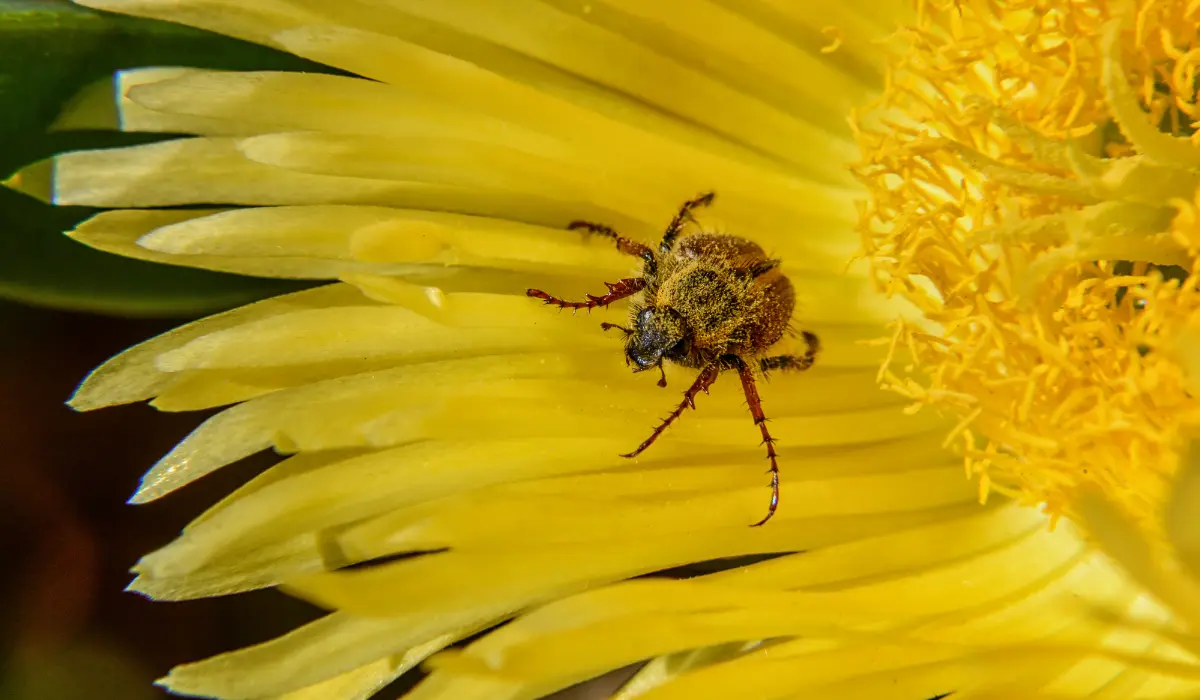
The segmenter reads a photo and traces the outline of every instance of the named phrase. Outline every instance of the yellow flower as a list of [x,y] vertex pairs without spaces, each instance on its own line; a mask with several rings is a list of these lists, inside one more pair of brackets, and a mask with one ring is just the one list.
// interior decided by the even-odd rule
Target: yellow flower
[[[110,208],[71,233],[81,242],[126,256],[268,276],[328,279],[332,284],[201,320],[124,352],[89,376],[71,403],[80,410],[149,399],[163,411],[228,408],[207,421],[149,472],[133,501],[151,501],[240,458],[271,448],[289,456],[195,520],[176,541],[138,562],[133,589],[159,599],[186,599],[275,586],[330,609],[328,616],[271,642],[176,668],[162,683],[176,692],[227,698],[361,698],[428,658],[432,672],[411,698],[535,698],[642,659],[653,659],[621,693],[620,698],[958,697],[1159,697],[1196,688],[1175,666],[1139,662],[1165,645],[1157,636],[1115,625],[1091,611],[1170,617],[1066,521],[1053,530],[1042,512],[997,497],[984,506],[944,440],[954,423],[875,385],[882,362],[954,369],[943,348],[969,341],[908,278],[959,264],[971,280],[989,273],[957,260],[975,227],[953,206],[1057,212],[1002,176],[1025,133],[1003,100],[989,114],[1010,151],[993,152],[976,121],[962,120],[959,145],[915,137],[910,121],[936,120],[912,107],[933,99],[898,67],[885,87],[878,40],[906,14],[901,3],[755,0],[442,0],[94,0],[90,6],[174,20],[269,44],[363,77],[152,68],[119,75],[122,128],[199,135],[145,146],[66,154],[16,173],[9,185],[56,202]],[[572,219],[601,221],[638,240],[654,241],[680,202],[710,189],[719,197],[701,223],[753,239],[781,258],[801,297],[796,323],[822,338],[818,366],[761,387],[784,470],[779,514],[757,529],[768,495],[759,439],[735,383],[724,377],[649,451],[633,462],[620,459],[679,398],[621,363],[619,345],[596,328],[599,318],[620,321],[620,308],[586,317],[554,314],[522,293],[530,286],[578,297],[634,269],[610,244],[561,230]],[[876,296],[865,269],[845,265],[859,244],[855,203],[864,193],[845,165],[859,156],[845,115],[882,92],[900,123],[880,137],[867,122],[857,128],[873,159],[858,169],[873,195],[864,210],[874,270],[917,303],[895,345],[870,344],[907,308]],[[941,7],[942,29],[921,15],[909,59],[936,57],[947,81],[967,51],[949,39],[966,26],[1006,37],[993,20]],[[895,380],[911,397],[973,412],[971,387]],[[636,577],[696,562],[763,555],[768,559],[688,580]],[[967,454],[1012,494],[1027,493],[995,474],[1015,429]],[[1069,179],[1043,166],[1061,153],[1030,137],[1026,163],[1041,188]],[[1001,63],[978,34],[965,33],[980,68]],[[992,40],[1010,64],[1044,47]],[[1046,67],[1034,88],[1062,84],[1063,101],[1080,92]],[[1009,378],[1037,391],[1075,374],[1030,380],[1013,366]],[[936,151],[979,164],[953,169],[918,157]],[[939,180],[934,211],[923,210],[922,178]],[[694,377],[668,365],[670,387],[685,388]],[[453,651],[438,651],[511,618],[516,619]],[[908,219],[946,227],[904,237]],[[992,425],[981,412],[965,430],[984,436]],[[967,108],[969,95],[947,91],[949,109]],[[1101,118],[1081,108],[1068,130]],[[909,330],[940,322],[943,339]],[[1073,33],[1055,51],[1071,53]]]

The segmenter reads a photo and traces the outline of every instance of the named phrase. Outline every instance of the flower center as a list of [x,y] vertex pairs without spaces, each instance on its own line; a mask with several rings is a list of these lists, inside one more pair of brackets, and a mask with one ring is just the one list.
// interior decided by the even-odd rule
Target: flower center
[[870,192],[860,214],[865,250],[881,288],[914,303],[924,320],[898,324],[882,381],[915,402],[958,414],[961,419],[948,441],[962,446],[969,474],[978,476],[982,499],[991,489],[1046,508],[1053,518],[1072,515],[1082,489],[1097,487],[1145,527],[1156,530],[1166,485],[1176,466],[1181,432],[1196,422],[1200,381],[1200,159],[1196,69],[1200,61],[1200,4],[1186,1],[1124,3],[1099,0],[999,0],[987,3],[920,2],[917,21],[895,37],[904,46],[891,63],[888,87],[878,104],[855,117],[863,160],[854,169]]

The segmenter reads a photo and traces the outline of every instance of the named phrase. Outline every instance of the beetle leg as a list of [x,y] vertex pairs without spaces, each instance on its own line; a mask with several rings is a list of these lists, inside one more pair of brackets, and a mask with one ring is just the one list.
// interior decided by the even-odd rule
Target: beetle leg
[[820,343],[818,337],[813,333],[805,331],[801,333],[807,344],[807,349],[804,355],[786,355],[764,358],[760,360],[760,368],[765,375],[772,370],[795,371],[803,371],[808,369],[813,365],[820,350]]
[[681,232],[685,223],[695,221],[691,211],[697,208],[709,206],[715,197],[715,192],[708,192],[684,203],[666,229],[659,247],[660,253],[669,253],[675,240]]
[[645,441],[638,446],[633,452],[621,455],[622,457],[631,458],[636,456],[649,447],[682,413],[688,407],[695,408],[694,400],[697,394],[703,391],[708,394],[708,389],[716,380],[721,369],[720,364],[714,363],[704,368],[684,394],[684,400],[661,423]]
[[774,447],[775,441],[770,434],[766,425],[767,420],[763,411],[760,397],[758,393],[753,372],[750,366],[740,358],[734,357],[729,361],[736,367],[739,374],[749,409],[755,423],[759,428],[762,436],[770,466],[768,471],[771,475],[771,494],[767,514],[759,521],[751,526],[756,527],[763,525],[773,517],[777,509],[779,501],[779,471],[777,463],[777,454]]
[[614,239],[619,252],[643,259],[644,265],[644,276],[653,276],[657,268],[657,260],[652,249],[646,245],[620,235],[613,229],[606,225],[583,221],[573,221],[568,226],[568,230],[581,230],[591,234],[601,235]]
[[543,291],[534,289],[527,289],[526,295],[543,300],[546,304],[574,310],[583,309],[589,310],[598,306],[607,306],[613,302],[632,295],[642,290],[646,284],[644,278],[627,278],[614,283],[605,283],[609,290],[607,294],[598,296],[590,294],[586,295],[588,301],[580,302],[570,302],[554,297]]

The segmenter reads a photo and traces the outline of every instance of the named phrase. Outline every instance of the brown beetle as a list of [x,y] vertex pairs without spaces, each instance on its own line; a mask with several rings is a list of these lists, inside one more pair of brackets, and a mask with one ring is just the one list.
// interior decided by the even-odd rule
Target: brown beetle
[[[630,328],[604,322],[601,328],[621,330],[625,335],[626,362],[637,372],[661,366],[665,360],[700,371],[683,400],[638,448],[622,457],[635,457],[649,447],[687,407],[695,408],[694,398],[713,384],[722,370],[738,371],[750,411],[761,432],[769,460],[772,492],[767,515],[753,526],[763,525],[775,514],[779,499],[779,473],[774,441],[768,431],[755,381],[754,366],[764,373],[774,370],[805,370],[812,366],[820,347],[817,335],[802,332],[808,347],[804,355],[763,356],[787,332],[796,301],[792,283],[779,271],[780,260],[769,258],[757,243],[738,237],[703,232],[679,238],[685,224],[694,221],[692,210],[711,204],[715,194],[708,193],[684,203],[666,230],[657,251],[624,237],[605,225],[574,221],[568,228],[611,237],[620,251],[643,259],[643,276],[606,283],[608,294],[587,296],[587,302],[568,302],[532,288],[526,294],[561,308],[589,310],[643,292],[642,302],[631,306]],[[657,384],[666,387],[665,372]]]

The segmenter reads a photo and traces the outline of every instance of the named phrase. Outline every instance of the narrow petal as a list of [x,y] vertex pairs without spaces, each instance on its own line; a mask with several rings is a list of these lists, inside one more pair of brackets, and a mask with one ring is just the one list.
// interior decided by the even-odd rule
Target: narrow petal
[[262,0],[249,4],[231,0],[190,0],[186,4],[171,0],[78,0],[78,4],[107,11],[160,19],[196,27],[260,43],[268,43],[272,34],[285,28],[323,22],[326,16],[307,11],[296,3],[285,0]]
[[125,351],[111,359],[92,372],[81,384],[70,400],[70,405],[77,410],[92,410],[106,406],[135,402],[152,397],[171,382],[170,375],[155,368],[154,358],[166,351],[185,345],[194,339],[220,329],[235,327],[242,323],[304,308],[326,308],[330,306],[360,304],[366,301],[356,289],[348,285],[331,285],[325,287],[272,298],[188,324]]
[[175,113],[144,107],[129,97],[144,86],[160,84],[191,76],[202,75],[208,71],[191,68],[169,67],[149,67],[123,70],[116,73],[114,82],[109,88],[109,93],[104,96],[115,110],[117,123],[112,125],[122,131],[178,134],[183,133],[204,136],[246,136],[262,133],[265,125],[249,123],[243,119],[235,119]]
[[[296,698],[329,696],[314,695],[326,682],[335,688],[349,684],[371,686],[379,681],[381,675],[396,675],[418,664],[431,654],[475,631],[475,627],[456,626],[450,619],[438,626],[447,630],[439,632],[414,629],[409,621],[360,619],[337,613],[333,613],[270,642],[216,656],[204,661],[177,667],[159,683],[175,693],[243,700],[250,700],[288,693],[299,693]],[[376,667],[364,674],[363,668],[369,664]],[[356,677],[338,679],[343,674],[352,674]],[[309,696],[298,692],[307,689]]]
[[308,256],[297,246],[296,255],[251,256],[230,247],[223,252],[232,254],[183,253],[167,250],[156,250],[155,247],[168,248],[161,245],[161,238],[150,237],[157,231],[191,220],[202,221],[215,214],[234,213],[218,209],[196,210],[172,209],[168,210],[121,210],[102,212],[80,224],[66,235],[79,242],[101,251],[147,261],[257,276],[296,279],[334,279],[345,274],[392,273],[432,279],[450,277],[445,269],[427,269],[401,263],[375,263],[321,256],[322,250],[309,250],[316,255]]
[[[417,186],[349,178],[326,177],[288,171],[255,163],[243,157],[236,148],[236,139],[192,138],[118,149],[73,152],[56,156],[52,163],[52,200],[55,204],[106,207],[156,207],[195,204],[286,204],[341,203],[386,204],[401,202],[421,194]],[[18,174],[37,171],[36,165],[23,170]]]

